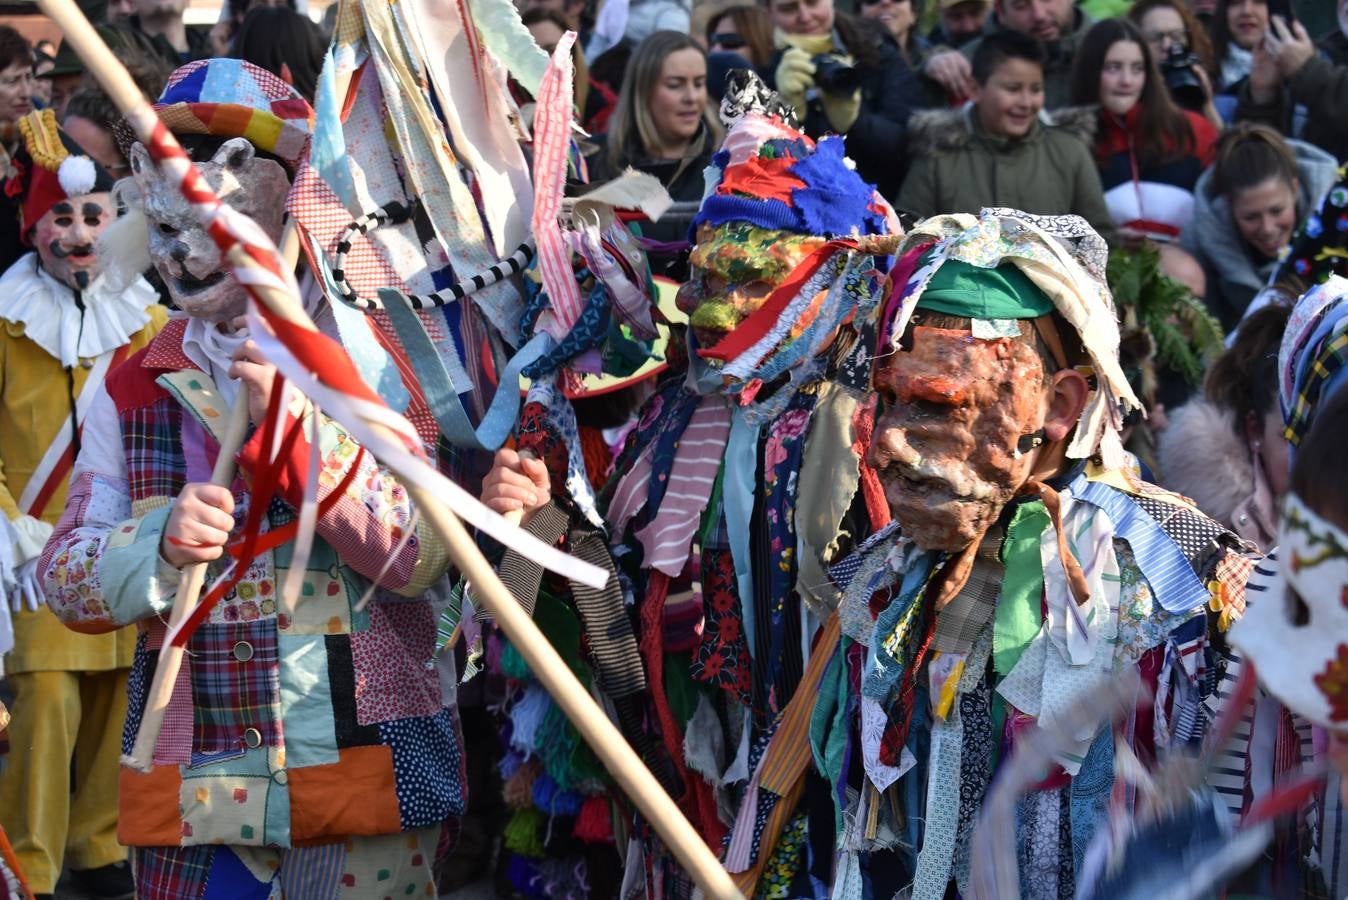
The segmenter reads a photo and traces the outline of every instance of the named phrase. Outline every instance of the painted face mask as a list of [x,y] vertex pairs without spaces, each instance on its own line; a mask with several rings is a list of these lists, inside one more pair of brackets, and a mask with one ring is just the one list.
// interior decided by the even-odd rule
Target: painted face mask
[[[678,293],[676,304],[688,315],[700,349],[711,349],[763,304],[781,282],[804,260],[826,242],[819,238],[763,229],[740,221],[718,226],[702,225],[698,231],[698,242],[690,254],[691,276]],[[814,319],[807,313],[793,328],[792,337],[796,336]],[[814,302],[815,307],[822,301],[822,293]]]
[[1229,639],[1255,667],[1263,685],[1290,708],[1323,727],[1348,734],[1348,533],[1317,515],[1294,493],[1285,498],[1279,537],[1280,574],[1260,602],[1251,604],[1243,618],[1232,627]]
[[[191,316],[226,323],[246,309],[246,294],[226,267],[215,244],[176,187],[162,176],[141,144],[132,147],[130,163],[142,197],[149,230],[149,252],[152,261],[167,286],[174,303]],[[225,203],[255,220],[274,241],[281,233],[285,199],[291,184],[283,167],[275,161],[256,156],[253,144],[242,138],[233,138],[222,144],[209,161],[197,164],[209,185]]]
[[57,202],[40,218],[31,231],[30,237],[44,270],[74,290],[85,291],[100,274],[99,258],[95,248],[96,240],[114,216],[110,192],[97,192],[71,197]]
[[1013,338],[977,339],[968,332],[916,325],[912,330],[911,346],[878,359],[874,382],[882,404],[871,455],[892,511],[907,536],[923,549],[954,551],[965,548],[986,530],[1027,480],[1031,460],[1018,451],[1019,440],[1042,426],[1044,367],[1034,347]]

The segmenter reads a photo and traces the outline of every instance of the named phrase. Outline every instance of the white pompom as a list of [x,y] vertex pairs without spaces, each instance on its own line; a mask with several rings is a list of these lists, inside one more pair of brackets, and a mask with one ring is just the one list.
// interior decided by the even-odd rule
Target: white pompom
[[63,160],[58,169],[58,180],[67,197],[72,197],[87,194],[93,191],[97,178],[97,171],[93,162],[89,157],[81,155],[70,155]]

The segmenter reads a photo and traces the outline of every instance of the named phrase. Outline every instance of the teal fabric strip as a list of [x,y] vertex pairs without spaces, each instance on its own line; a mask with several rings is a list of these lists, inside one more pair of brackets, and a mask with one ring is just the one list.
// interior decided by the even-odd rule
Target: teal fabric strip
[[849,693],[849,682],[845,657],[852,640],[843,637],[820,681],[817,700],[811,714],[810,729],[811,749],[817,770],[833,788],[835,811],[835,829],[840,835],[844,829],[842,798],[837,788],[841,776],[848,740],[847,716]]
[[737,579],[738,595],[741,600],[744,633],[747,646],[753,648],[755,639],[755,624],[753,612],[753,584],[749,534],[754,499],[753,490],[758,481],[756,467],[757,447],[761,425],[750,425],[744,415],[743,408],[733,408],[731,427],[724,458],[724,477],[723,493],[726,527]]
[[[517,420],[521,401],[519,388],[522,369],[554,347],[554,340],[544,332],[535,335],[514,355],[502,372],[496,392],[479,425],[474,428],[439,351],[426,333],[416,311],[410,308],[396,291],[380,290],[380,296],[415,371],[430,408],[446,439],[456,446],[494,451],[503,444]],[[453,353],[452,342],[446,342]]]

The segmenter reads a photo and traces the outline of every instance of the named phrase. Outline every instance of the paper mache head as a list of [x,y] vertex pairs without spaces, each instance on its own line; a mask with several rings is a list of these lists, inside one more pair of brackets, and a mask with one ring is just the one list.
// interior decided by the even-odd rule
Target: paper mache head
[[788,108],[750,72],[734,72],[720,111],[729,133],[706,171],[707,189],[692,226],[691,276],[678,295],[679,308],[689,314],[696,354],[719,372],[735,392],[755,383],[767,382],[819,356],[847,320],[867,318],[876,307],[884,284],[885,260],[897,244],[898,225],[892,209],[844,156],[844,138],[831,135],[815,142],[798,130]]
[[[154,109],[188,151],[211,188],[226,204],[252,218],[274,241],[280,236],[291,175],[304,155],[313,122],[313,110],[293,88],[273,75],[243,60],[218,58],[190,63],[174,71]],[[135,142],[128,153],[134,181],[119,183],[118,191],[127,208],[143,214],[141,245],[135,245],[133,231],[141,215],[128,216],[116,226],[114,238],[134,264],[119,266],[125,279],[147,256],[159,272],[174,303],[191,316],[226,322],[244,311],[247,296],[228,271],[215,244],[174,182],[157,169],[144,145]]]
[[[1118,362],[1119,330],[1104,277],[1105,243],[1080,217],[1032,217],[1014,210],[986,209],[979,215],[942,215],[923,221],[905,237],[892,275],[894,287],[881,314],[873,383],[881,402],[871,454],[894,514],[908,536],[925,549],[960,551],[982,535],[1030,478],[1039,446],[1064,440],[1067,458],[1100,457],[1107,468],[1121,468],[1126,460],[1120,440],[1123,407],[1140,407]],[[1074,428],[1056,424],[1063,437],[1049,433],[1049,390],[1064,369],[1083,375],[1084,408]]]

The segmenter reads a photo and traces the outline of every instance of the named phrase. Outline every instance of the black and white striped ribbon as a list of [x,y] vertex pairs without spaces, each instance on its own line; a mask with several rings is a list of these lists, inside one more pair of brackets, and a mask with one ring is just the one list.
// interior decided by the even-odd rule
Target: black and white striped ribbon
[[[408,221],[413,213],[410,207],[395,201],[357,218],[343,231],[336,244],[331,274],[333,281],[344,302],[353,307],[365,311],[381,309],[383,305],[379,300],[360,297],[347,281],[344,270],[347,256],[357,235],[365,235],[375,228],[388,224],[398,225]],[[446,288],[427,294],[414,295],[397,292],[408,306],[416,310],[444,306],[461,300],[468,295],[519,273],[530,263],[534,255],[534,248],[525,241],[510,256],[482,272],[477,273]]]

